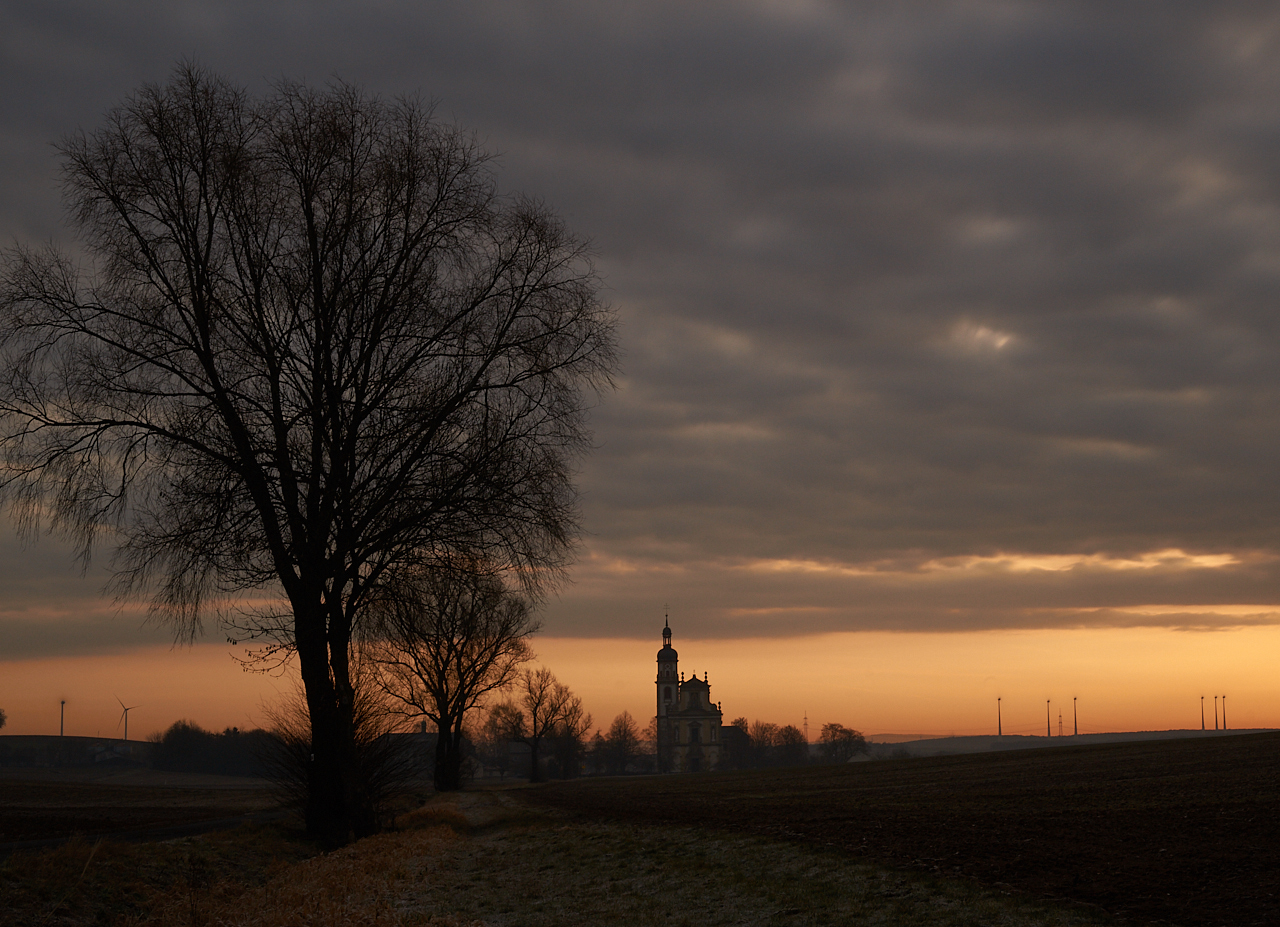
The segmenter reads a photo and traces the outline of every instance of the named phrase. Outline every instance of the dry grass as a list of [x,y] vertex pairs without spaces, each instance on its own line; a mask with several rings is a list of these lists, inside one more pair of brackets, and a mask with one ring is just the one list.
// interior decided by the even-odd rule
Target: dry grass
[[[15,924],[224,925],[228,927],[402,927],[460,927],[514,925],[665,925],[897,925],[903,927],[1088,927],[1101,923],[1077,912],[1035,905],[963,884],[893,873],[815,848],[689,828],[589,822],[550,813],[535,813],[498,790],[440,797],[400,819],[403,830],[371,838],[332,854],[299,860],[306,847],[251,829],[148,846],[91,848],[83,843],[27,858],[0,871],[0,896],[17,884],[32,892],[35,869],[42,869],[40,904],[20,906]],[[107,883],[123,876],[134,888],[109,892]],[[275,839],[289,849],[271,856]]]

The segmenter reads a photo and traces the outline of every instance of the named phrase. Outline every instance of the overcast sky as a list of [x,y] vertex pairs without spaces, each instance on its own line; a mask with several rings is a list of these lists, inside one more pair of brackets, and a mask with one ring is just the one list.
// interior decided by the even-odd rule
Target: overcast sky
[[[618,388],[592,415],[598,448],[580,472],[586,540],[571,583],[545,610],[550,635],[655,636],[666,604],[676,626],[703,637],[807,634],[838,629],[951,630],[1131,625],[1209,628],[1280,622],[1280,312],[1280,16],[1271,4],[1214,2],[639,2],[21,2],[0,0],[0,240],[70,240],[58,194],[56,140],[99,119],[140,83],[164,81],[178,59],[192,59],[260,94],[282,76],[320,83],[338,77],[382,95],[421,94],[499,153],[499,186],[540,196],[594,245],[607,299],[619,311],[623,369]],[[10,657],[122,647],[165,635],[110,616],[96,571],[82,581],[56,542],[23,551],[0,531],[0,648]]]

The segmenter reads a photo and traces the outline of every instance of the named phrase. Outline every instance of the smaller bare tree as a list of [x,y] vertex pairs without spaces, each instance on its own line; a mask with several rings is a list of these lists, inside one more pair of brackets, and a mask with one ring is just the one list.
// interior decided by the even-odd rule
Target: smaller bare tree
[[777,760],[780,765],[787,766],[793,766],[807,764],[809,756],[807,741],[802,731],[794,725],[786,725],[779,729],[777,737]]
[[632,716],[625,710],[614,719],[604,740],[607,760],[606,767],[611,774],[624,774],[635,757],[639,755],[641,746],[640,732]]
[[553,758],[560,777],[566,779],[573,778],[580,774],[586,747],[586,736],[593,722],[591,714],[585,711],[579,696],[568,693],[562,704],[559,719],[553,726],[550,738]]
[[836,723],[823,724],[819,740],[820,751],[824,761],[832,763],[846,763],[859,753],[866,753],[868,748],[864,735],[860,732]]
[[775,765],[780,727],[776,724],[757,720],[751,723],[748,728],[749,742],[749,765],[755,767],[763,767]]
[[429,718],[437,728],[434,783],[438,791],[454,791],[462,786],[464,726],[467,716],[489,694],[507,687],[515,680],[520,666],[532,657],[527,639],[540,627],[524,599],[512,593],[496,575],[465,569],[443,568],[423,571],[396,583],[381,594],[371,608],[376,618],[370,650],[381,670],[379,678],[384,691],[399,704],[404,715]]
[[480,760],[485,767],[497,770],[501,779],[511,770],[511,732],[519,727],[521,720],[521,713],[510,701],[504,701],[490,707],[486,712],[484,722],[475,733],[475,742]]
[[600,775],[606,773],[608,766],[608,744],[601,732],[597,730],[591,742],[589,750],[589,758],[591,766],[591,770],[594,775]]
[[572,693],[568,687],[557,681],[553,673],[546,666],[535,669],[526,668],[521,672],[516,683],[517,699],[497,708],[507,713],[509,738],[526,744],[530,750],[529,779],[534,782],[541,781],[542,776],[540,752],[544,742],[558,735],[562,737],[571,734],[577,739],[577,752],[580,756],[582,738],[591,725],[591,716],[583,710],[580,698]]

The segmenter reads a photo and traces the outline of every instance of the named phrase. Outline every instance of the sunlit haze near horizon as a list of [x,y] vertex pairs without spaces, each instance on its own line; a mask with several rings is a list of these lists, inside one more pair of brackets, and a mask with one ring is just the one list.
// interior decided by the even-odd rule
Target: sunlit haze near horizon
[[[668,610],[684,672],[706,673],[725,714],[788,724],[839,722],[871,734],[993,734],[999,697],[1007,733],[1041,734],[1078,701],[1081,732],[1199,728],[1200,696],[1228,695],[1231,728],[1280,726],[1280,489],[1280,11],[1248,3],[946,2],[928,5],[812,2],[516,2],[224,5],[201,0],[41,3],[0,4],[0,244],[55,242],[83,256],[60,202],[58,139],[100,125],[105,113],[145,82],[164,82],[178,61],[194,61],[260,95],[282,78],[350,82],[385,97],[421,95],[492,150],[497,187],[539,197],[592,246],[605,300],[617,310],[622,365],[616,388],[590,414],[596,448],[579,466],[583,543],[565,584],[542,605],[538,657],[579,694],[600,727],[625,708],[643,725],[653,712],[655,656]],[[67,734],[114,736],[124,700],[133,738],[186,718],[210,728],[260,726],[291,681],[241,672],[213,616],[196,648],[171,647],[172,633],[103,595],[112,553],[105,545],[83,572],[57,536],[21,544],[7,518],[0,523],[0,701],[10,734],[57,733],[59,701],[67,699]]]
[[[1214,696],[1228,695],[1231,729],[1280,727],[1280,680],[1271,669],[1280,644],[1280,628],[1269,626],[1230,634],[1176,633],[1151,628],[948,633],[835,633],[802,638],[675,641],[685,674],[706,675],[727,722],[739,717],[801,727],[807,717],[813,741],[824,723],[841,723],[868,733],[933,736],[995,734],[997,698],[1001,699],[1004,734],[1045,735],[1047,702],[1055,736],[1061,711],[1066,734],[1073,733],[1073,706],[1079,711],[1079,733],[1196,729],[1200,722],[1200,695],[1206,696],[1206,727],[1214,729]],[[6,667],[7,704],[16,720],[5,734],[57,734],[61,699],[67,699],[66,734],[81,736],[120,736],[122,703],[130,706],[130,738],[140,739],[184,718],[209,729],[271,727],[273,706],[296,689],[296,675],[242,672],[227,646],[202,645],[192,648],[153,647],[105,659],[97,655],[13,662]],[[549,665],[582,698],[599,730],[624,710],[645,726],[654,711],[654,657],[661,639],[536,638],[537,664]]]

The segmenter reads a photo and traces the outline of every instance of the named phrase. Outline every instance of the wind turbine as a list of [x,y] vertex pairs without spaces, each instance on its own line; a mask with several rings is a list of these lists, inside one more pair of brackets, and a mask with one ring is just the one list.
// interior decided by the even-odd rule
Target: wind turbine
[[[116,696],[119,704],[121,704],[122,710],[122,718],[124,729],[124,741],[128,741],[127,733],[128,727],[128,713],[129,711],[142,706],[125,706],[123,702]],[[120,728],[120,721],[118,721],[117,728]]]

